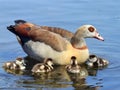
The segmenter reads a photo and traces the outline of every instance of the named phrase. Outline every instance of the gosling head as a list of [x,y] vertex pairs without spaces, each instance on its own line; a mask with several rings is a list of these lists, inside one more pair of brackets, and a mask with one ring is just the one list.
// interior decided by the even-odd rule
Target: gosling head
[[52,60],[53,61],[51,58],[47,58],[44,62],[46,65],[50,66],[54,65],[53,64]]
[[72,66],[76,66],[78,64],[75,56],[72,56],[71,59],[71,64]]
[[97,57],[96,55],[90,55],[88,61],[92,63],[96,62],[98,58]]
[[26,65],[23,58],[17,58],[15,62],[17,65],[24,66]]

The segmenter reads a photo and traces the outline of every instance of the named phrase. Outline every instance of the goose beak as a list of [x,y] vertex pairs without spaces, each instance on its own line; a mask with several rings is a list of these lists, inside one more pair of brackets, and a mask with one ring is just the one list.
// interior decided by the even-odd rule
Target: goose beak
[[98,39],[99,40],[104,41],[104,38],[97,32],[96,31],[94,38]]

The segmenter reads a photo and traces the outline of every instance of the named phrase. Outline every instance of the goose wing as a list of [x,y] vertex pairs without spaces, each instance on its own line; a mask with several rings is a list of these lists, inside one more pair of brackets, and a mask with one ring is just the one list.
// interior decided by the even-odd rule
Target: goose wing
[[73,37],[73,33],[65,29],[57,27],[45,26],[40,26],[41,28],[55,33],[60,35],[68,40],[69,40]]
[[58,34],[57,34],[53,32],[51,32],[47,30],[39,28],[38,29],[34,28],[34,30],[32,27],[32,30],[30,30],[29,34],[28,34],[30,38],[34,41],[38,41],[46,44],[47,45],[48,45],[52,48],[57,51],[62,51],[66,49],[66,43],[67,45],[66,40],[67,39],[65,39]]

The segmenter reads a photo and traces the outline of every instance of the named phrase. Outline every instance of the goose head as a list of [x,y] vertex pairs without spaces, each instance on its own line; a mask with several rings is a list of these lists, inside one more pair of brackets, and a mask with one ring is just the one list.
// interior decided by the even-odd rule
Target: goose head
[[104,38],[98,33],[96,28],[92,25],[84,25],[80,27],[79,27],[76,32],[74,36],[74,37],[79,38],[77,37],[90,38],[95,38],[99,40],[104,41]]
[[7,27],[7,29],[16,35],[20,37],[27,37],[28,36],[28,32],[32,29],[30,28],[34,26],[34,24],[29,23],[23,20],[15,20],[14,23],[15,21],[15,25],[11,25]]

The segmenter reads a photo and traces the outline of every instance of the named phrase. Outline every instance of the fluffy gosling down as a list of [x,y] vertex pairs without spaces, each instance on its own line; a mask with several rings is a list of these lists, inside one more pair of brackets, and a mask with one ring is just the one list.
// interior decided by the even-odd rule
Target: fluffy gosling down
[[52,67],[53,63],[51,58],[48,58],[44,60],[44,63],[39,63],[34,65],[31,71],[32,71],[33,74],[36,73],[49,72],[53,70],[53,65]]
[[25,68],[26,65],[24,61],[24,59],[19,57],[18,59],[17,57],[15,61],[10,61],[3,64],[3,67],[7,69],[14,70],[25,70],[26,66]]
[[86,64],[90,67],[103,67],[109,64],[110,63],[106,60],[102,58],[98,57],[95,55],[90,55],[88,60]]
[[71,59],[71,64],[66,66],[67,67],[65,67],[68,72],[71,73],[80,73],[80,68],[81,68],[78,64],[75,56],[72,56]]

